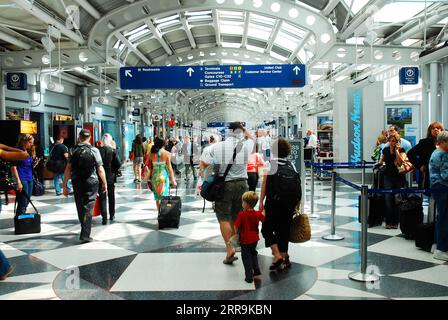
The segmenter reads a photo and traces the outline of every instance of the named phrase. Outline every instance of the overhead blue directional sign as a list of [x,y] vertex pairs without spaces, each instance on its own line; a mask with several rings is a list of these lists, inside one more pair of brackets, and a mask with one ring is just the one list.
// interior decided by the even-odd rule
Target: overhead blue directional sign
[[126,90],[165,89],[219,89],[242,88],[301,87],[305,86],[305,65],[301,64],[286,64],[282,65],[278,64],[270,65],[237,65],[195,66],[173,66],[169,67],[161,66],[133,67],[124,67],[120,68],[120,88]]
[[399,76],[400,80],[399,81],[400,85],[411,85],[418,84],[419,80],[419,68],[417,67],[404,67],[400,69]]

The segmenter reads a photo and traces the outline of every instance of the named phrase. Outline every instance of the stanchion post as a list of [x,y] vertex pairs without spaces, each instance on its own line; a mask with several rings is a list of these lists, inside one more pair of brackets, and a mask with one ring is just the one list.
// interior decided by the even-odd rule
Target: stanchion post
[[366,162],[364,159],[362,162],[362,185],[365,185],[365,175],[366,171],[365,173]]
[[361,191],[361,222],[362,226],[361,233],[361,242],[360,246],[361,254],[361,272],[353,272],[349,274],[349,278],[356,281],[365,282],[374,282],[379,280],[379,276],[375,274],[367,274],[367,241],[368,219],[368,187],[365,185],[363,185]]
[[332,174],[332,185],[331,206],[331,234],[323,237],[321,237],[325,240],[336,241],[342,240],[345,238],[336,234],[336,223],[335,219],[336,205],[336,182],[337,174],[333,169]]
[[311,211],[310,218],[314,219],[318,219],[320,215],[314,214],[314,177],[314,162],[312,162],[311,165]]

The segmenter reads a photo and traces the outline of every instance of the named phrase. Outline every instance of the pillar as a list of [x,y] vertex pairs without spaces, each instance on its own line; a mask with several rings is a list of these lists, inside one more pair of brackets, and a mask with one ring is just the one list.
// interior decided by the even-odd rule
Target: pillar
[[4,75],[2,71],[0,69],[0,120],[6,120],[6,85],[4,82]]
[[83,114],[84,122],[91,122],[91,116],[89,108],[88,89],[87,87],[83,87],[82,90],[82,100]]
[[433,61],[430,65],[430,101],[429,122],[435,121],[435,120],[439,119],[437,112],[438,110],[438,100],[439,100],[437,96],[438,90],[438,63]]

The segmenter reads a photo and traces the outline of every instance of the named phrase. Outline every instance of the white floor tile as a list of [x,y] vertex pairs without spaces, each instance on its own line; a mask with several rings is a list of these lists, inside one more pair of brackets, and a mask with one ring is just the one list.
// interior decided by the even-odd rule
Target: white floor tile
[[33,254],[32,255],[61,269],[65,269],[74,266],[80,266],[117,258],[131,255],[135,253],[104,242],[94,242],[90,243],[48,251],[45,251]]
[[113,223],[115,224],[102,225],[95,228],[92,228],[91,237],[96,240],[103,241],[115,239],[124,237],[153,232],[153,230],[135,226],[131,224],[119,223]]
[[51,299],[57,297],[53,289],[51,284],[44,285],[28,289],[18,291],[4,295],[0,296],[0,300],[28,300],[47,299]]
[[147,253],[138,255],[112,288],[110,292],[119,291],[184,291],[215,290],[219,291],[230,290],[255,290],[254,284],[249,284],[244,281],[244,269],[242,265],[241,258],[229,266],[222,263],[225,253]]
[[315,300],[315,299],[307,295],[303,295],[299,296],[300,297],[293,299],[296,300]]
[[445,262],[440,260],[434,259],[432,254],[419,249],[415,247],[415,241],[411,241],[400,237],[394,237],[372,245],[368,247],[369,252],[373,252],[396,256],[411,259],[417,260],[424,261],[437,264],[442,264]]
[[396,274],[390,275],[395,277],[416,280],[431,283],[448,287],[448,265],[442,265],[434,267],[425,269],[411,272]]
[[51,235],[62,233],[67,233],[67,231],[65,230],[48,224],[42,223],[41,226],[41,233],[31,234],[19,235],[15,235],[14,232],[14,228],[2,229],[0,231],[0,242],[12,241],[29,238]]
[[372,293],[351,288],[323,281],[316,281],[315,285],[308,291],[307,290],[306,295],[314,295],[329,296],[340,297],[341,301],[344,297],[361,298],[384,298],[383,296]]
[[199,222],[197,223],[189,224],[184,226],[180,225],[179,229],[164,229],[160,231],[163,232],[179,236],[187,237],[187,238],[195,240],[201,240],[212,237],[216,236],[221,235],[219,225],[213,223],[205,222]]
[[[336,198],[336,206],[351,206],[356,205],[358,204],[358,200],[353,200],[342,198]],[[326,198],[324,199],[319,199],[315,200],[314,204],[327,205],[331,205],[331,198]]]
[[19,250],[7,244],[1,243],[0,244],[0,249],[4,254],[7,257],[5,258],[10,258],[26,255],[26,253]]
[[[313,241],[309,241],[302,244],[294,244],[290,243],[288,253],[292,262],[303,264],[315,267],[325,264],[331,261],[336,260],[344,256],[351,254],[357,250],[349,248],[341,247],[334,245]],[[266,249],[259,250],[259,254],[267,256],[272,257],[271,250],[270,248],[264,248]]]
[[153,211],[149,210],[144,210],[146,211],[135,209],[131,209],[128,211],[115,212],[115,220],[119,222],[125,222],[138,221],[150,219],[157,219],[158,214],[156,210],[154,209]]
[[60,273],[62,271],[50,271],[52,272],[37,273],[18,276],[12,276],[7,278],[4,282],[19,283],[53,283],[53,282]]

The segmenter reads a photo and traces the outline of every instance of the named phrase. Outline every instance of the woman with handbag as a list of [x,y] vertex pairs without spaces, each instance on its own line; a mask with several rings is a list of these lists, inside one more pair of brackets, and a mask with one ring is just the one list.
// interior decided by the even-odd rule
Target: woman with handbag
[[[0,159],[11,161],[23,161],[30,157],[27,152],[1,144],[0,145]],[[0,281],[4,280],[13,273],[14,267],[11,266],[2,251],[0,249]],[[0,199],[0,213],[2,209],[2,202]],[[0,177],[1,180],[7,177]],[[1,173],[6,175],[6,171]]]
[[[399,172],[399,167],[403,166],[403,159],[407,159],[405,151],[400,145],[401,136],[397,133],[389,137],[390,145],[384,148],[380,163],[385,164],[384,177],[384,189],[396,189],[403,188],[406,182],[405,175]],[[399,220],[398,211],[396,207],[394,194],[385,194],[385,204],[386,210],[385,214],[386,218],[386,229],[398,229]]]
[[12,165],[11,170],[16,179],[17,183],[17,195],[18,205],[16,214],[20,215],[25,213],[29,200],[22,192],[23,189],[30,199],[32,194],[33,188],[33,170],[32,165],[33,163],[32,148],[34,140],[33,136],[29,134],[21,135],[17,144],[17,148],[25,151],[28,153],[29,157],[22,161],[18,161]]
[[134,174],[134,178],[135,176],[134,182],[141,182],[141,171],[142,173],[141,166],[143,162],[144,152],[144,151],[142,138],[140,134],[138,134],[135,139],[132,145],[132,152],[134,156],[133,162]]
[[154,140],[154,144],[151,150],[151,153],[146,164],[147,170],[147,174],[146,172],[149,187],[152,189],[158,210],[160,206],[160,200],[164,197],[169,195],[169,179],[173,187],[177,187],[171,163],[171,155],[168,151],[164,150],[165,141],[157,136]]

